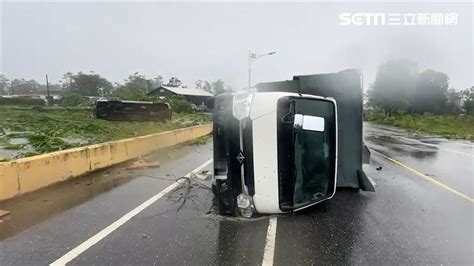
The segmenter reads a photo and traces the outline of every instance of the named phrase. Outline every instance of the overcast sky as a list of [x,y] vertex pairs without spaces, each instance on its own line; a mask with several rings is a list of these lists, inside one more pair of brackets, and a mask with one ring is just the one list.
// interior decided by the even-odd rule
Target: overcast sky
[[[10,78],[32,78],[44,83],[44,74],[49,74],[51,82],[57,82],[65,72],[94,71],[114,82],[122,82],[129,75],[137,71],[150,77],[162,75],[166,80],[175,75],[189,85],[199,79],[212,81],[220,78],[235,88],[246,87],[248,80],[248,50],[263,52],[275,50],[278,54],[260,59],[253,66],[253,82],[258,82],[291,79],[293,75],[334,72],[349,68],[360,68],[365,76],[365,87],[374,80],[377,66],[388,59],[411,59],[418,62],[420,71],[429,68],[445,72],[450,78],[450,85],[458,89],[473,86],[473,12],[472,3],[457,4],[447,3],[397,4],[355,3],[137,3],[2,3],[2,72]],[[431,13],[457,12],[458,24],[454,26],[340,26],[339,16],[340,12]]]

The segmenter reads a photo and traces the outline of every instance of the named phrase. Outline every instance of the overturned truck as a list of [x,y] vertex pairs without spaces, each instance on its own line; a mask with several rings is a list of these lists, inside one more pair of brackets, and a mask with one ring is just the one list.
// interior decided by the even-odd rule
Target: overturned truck
[[116,121],[152,121],[163,122],[172,118],[172,111],[168,103],[140,101],[107,100],[97,100],[94,107],[92,109],[92,113],[95,118]]
[[369,163],[370,153],[363,142],[362,121],[362,76],[358,70],[346,70],[336,73],[298,76],[294,76],[292,80],[257,84],[257,89],[250,92],[218,95],[214,101],[214,134],[214,170],[213,189],[215,196],[215,202],[221,214],[239,215],[249,217],[256,213],[277,213],[298,211],[331,198],[336,193],[336,187],[347,187],[369,191],[374,191],[374,187],[362,169],[362,163]]

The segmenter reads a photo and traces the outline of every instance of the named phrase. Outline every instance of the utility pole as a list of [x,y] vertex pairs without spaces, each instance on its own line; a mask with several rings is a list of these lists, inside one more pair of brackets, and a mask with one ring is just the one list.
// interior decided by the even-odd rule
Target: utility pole
[[47,93],[47,97],[51,96],[50,95],[49,86],[48,76],[46,73],[46,83]]
[[248,70],[249,74],[248,75],[248,89],[250,92],[251,86],[251,66],[252,54],[251,50],[249,50],[248,61]]
[[47,93],[46,100],[47,106],[52,106],[53,102],[53,98],[54,97],[50,96],[49,83],[48,79],[48,75],[46,73],[46,83]]

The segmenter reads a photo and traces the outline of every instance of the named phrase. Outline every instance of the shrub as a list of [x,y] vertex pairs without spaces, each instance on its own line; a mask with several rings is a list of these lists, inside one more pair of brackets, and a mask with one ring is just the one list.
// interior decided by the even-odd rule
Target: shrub
[[45,102],[41,99],[21,98],[8,98],[0,97],[0,105],[6,105],[25,106],[44,106],[45,104]]
[[118,90],[114,92],[113,96],[116,97],[117,97],[122,100],[126,100],[143,101],[150,101],[151,99],[151,97],[146,95],[144,92],[138,90],[122,89],[118,89]]
[[391,116],[387,116],[380,110],[374,109],[376,110],[368,110],[365,114],[367,121],[401,127],[412,130],[417,131],[436,134],[448,138],[474,139],[474,117],[470,116],[456,115],[434,115],[427,113],[422,115],[416,114],[396,113]]
[[65,96],[61,99],[61,100],[60,104],[63,106],[78,106],[87,101],[87,99],[77,94],[70,94]]
[[169,103],[171,107],[173,112],[182,113],[190,113],[194,112],[194,108],[193,108],[192,104],[185,99],[181,97],[173,97],[165,99],[165,102]]

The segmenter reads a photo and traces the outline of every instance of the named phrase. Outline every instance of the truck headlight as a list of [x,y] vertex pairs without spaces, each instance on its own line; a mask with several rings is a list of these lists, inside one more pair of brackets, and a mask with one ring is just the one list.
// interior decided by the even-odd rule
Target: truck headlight
[[252,216],[253,210],[252,212],[253,206],[252,198],[250,195],[242,193],[237,196],[237,205],[240,212],[242,216],[246,218],[250,218]]
[[239,120],[241,120],[249,116],[250,111],[250,107],[253,99],[253,94],[249,93],[236,93],[235,95],[234,93],[233,104],[233,116],[237,118]]

